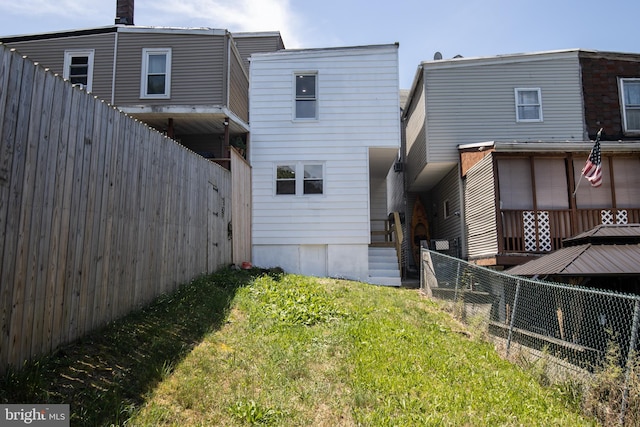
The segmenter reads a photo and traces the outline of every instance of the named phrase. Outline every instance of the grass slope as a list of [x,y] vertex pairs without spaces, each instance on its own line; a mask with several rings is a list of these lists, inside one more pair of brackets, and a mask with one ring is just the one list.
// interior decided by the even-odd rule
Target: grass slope
[[471,426],[524,425],[530,426],[591,425],[583,419],[551,389],[543,389],[533,377],[501,359],[488,344],[472,341],[460,325],[415,291],[375,287],[359,283],[286,275],[281,277],[264,276],[238,292],[226,325],[206,338],[154,392],[143,408],[131,421],[133,425],[273,425],[292,426],[383,425],[420,426],[430,425]]
[[430,426],[575,426],[596,424],[580,416],[578,407],[564,399],[560,390],[540,387],[535,376],[501,359],[490,345],[476,340],[447,314],[416,291],[378,287],[354,282],[277,274],[254,277],[246,272],[224,271],[196,281],[161,299],[146,309],[111,325],[53,357],[33,362],[18,371],[10,371],[0,383],[0,402],[31,402],[72,403],[72,425],[207,425],[241,426],[252,425],[297,426]]

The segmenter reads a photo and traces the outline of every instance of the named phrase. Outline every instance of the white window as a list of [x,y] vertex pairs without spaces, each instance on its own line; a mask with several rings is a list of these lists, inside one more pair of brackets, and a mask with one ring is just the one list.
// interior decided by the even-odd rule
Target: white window
[[515,88],[516,122],[542,122],[543,120],[542,114],[541,91],[539,88]]
[[294,164],[283,164],[281,165],[277,165],[276,172],[276,195],[282,195],[295,194],[296,186],[296,173],[295,175],[296,165]]
[[620,88],[622,107],[622,112],[624,127],[624,131],[627,133],[640,133],[640,79],[636,78],[637,79],[620,79]]
[[323,194],[323,164],[304,164],[303,167],[304,176],[303,177],[303,194]]
[[301,195],[324,194],[324,165],[321,163],[307,163],[299,162],[297,163],[286,163],[276,165],[276,195]]
[[140,98],[170,98],[171,72],[171,49],[167,48],[160,48],[150,49],[143,49]]
[[78,85],[88,92],[92,91],[93,64],[94,62],[94,49],[89,49],[87,50],[69,50],[65,51],[64,55],[63,78],[69,81],[74,85]]
[[303,73],[299,74],[295,74],[295,119],[317,119],[317,75],[314,73]]

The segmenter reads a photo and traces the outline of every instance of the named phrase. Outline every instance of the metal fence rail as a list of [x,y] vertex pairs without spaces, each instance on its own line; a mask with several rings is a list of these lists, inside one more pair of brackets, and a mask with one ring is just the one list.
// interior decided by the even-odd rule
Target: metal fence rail
[[[638,348],[638,330],[640,314],[640,297],[638,296],[555,283],[536,281],[488,269],[436,252],[423,249],[421,253],[421,289],[427,296],[447,302],[455,315],[470,326],[481,328],[490,338],[502,341],[507,356],[514,351],[514,347],[524,348],[550,356],[550,360],[563,367],[584,373],[592,373],[608,363],[607,352],[614,347],[618,358],[618,364],[626,369],[627,382],[634,363],[634,355]],[[627,387],[625,389],[621,418],[623,418],[626,405]]]

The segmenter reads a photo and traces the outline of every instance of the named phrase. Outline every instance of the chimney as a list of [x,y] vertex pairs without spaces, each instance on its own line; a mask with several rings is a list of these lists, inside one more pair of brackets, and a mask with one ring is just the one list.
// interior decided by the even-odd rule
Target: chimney
[[116,13],[115,24],[134,25],[134,0],[117,0]]

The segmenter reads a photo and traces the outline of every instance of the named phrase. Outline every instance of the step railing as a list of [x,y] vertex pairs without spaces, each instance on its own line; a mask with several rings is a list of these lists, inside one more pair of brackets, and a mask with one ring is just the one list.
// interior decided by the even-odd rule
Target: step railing
[[402,276],[402,244],[404,239],[401,221],[400,220],[400,216],[398,212],[392,212],[393,222],[391,226],[393,233],[393,240],[395,243],[396,252],[398,261],[398,266]]
[[[402,227],[400,220],[400,216],[398,212],[392,212],[387,219],[371,219],[372,227],[371,235],[372,237],[371,246],[391,247],[395,247],[398,263],[398,268],[402,273],[402,245],[404,238]],[[382,236],[382,239],[378,239],[378,241],[374,241],[374,236]],[[382,227],[374,227],[374,224],[379,224],[381,223],[385,225]]]

